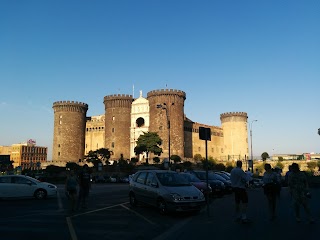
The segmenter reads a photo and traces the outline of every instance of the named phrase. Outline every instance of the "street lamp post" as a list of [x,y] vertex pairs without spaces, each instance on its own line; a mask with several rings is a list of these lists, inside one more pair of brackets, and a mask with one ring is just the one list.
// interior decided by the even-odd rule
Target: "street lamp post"
[[252,120],[250,126],[250,136],[251,150],[251,154],[252,168],[251,170],[253,174],[253,158],[252,143],[252,126],[253,122],[257,122],[259,120]]
[[[170,170],[171,162],[170,158],[171,154],[171,143],[170,134],[171,136],[170,131],[170,110],[169,108],[168,110],[168,105],[165,103],[161,104],[157,104],[157,108],[160,108],[165,110],[166,114],[167,121],[168,137],[168,154],[169,168]],[[174,104],[174,103],[171,103],[169,106],[175,105]]]

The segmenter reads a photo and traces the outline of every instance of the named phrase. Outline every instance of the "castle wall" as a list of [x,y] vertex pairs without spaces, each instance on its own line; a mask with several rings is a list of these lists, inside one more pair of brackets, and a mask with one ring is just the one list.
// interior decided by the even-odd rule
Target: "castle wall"
[[86,124],[85,143],[85,155],[87,155],[89,151],[96,151],[96,150],[101,148],[105,148],[105,115],[100,115],[98,116],[94,116],[87,118]]
[[[186,98],[185,92],[179,90],[167,89],[161,89],[148,92],[147,97],[149,101],[150,111],[150,125],[149,132],[157,132],[160,137],[163,141],[162,145],[163,153],[161,154],[161,158],[167,158],[169,153],[169,130],[168,126],[167,117],[169,118],[170,124],[170,155],[178,155],[182,158],[184,158],[184,102]],[[158,108],[159,104],[161,104],[161,108]]]
[[118,160],[122,154],[125,159],[130,159],[130,137],[131,115],[131,105],[133,101],[132,95],[124,95],[119,94],[117,95],[110,95],[104,97],[105,111],[105,147],[112,151],[113,155],[111,156],[111,160]]
[[[134,156],[134,147],[139,136],[144,132],[157,132],[160,137],[163,141],[162,146],[163,152],[160,157],[167,158],[169,153],[169,128],[170,130],[170,155],[177,155],[183,158],[193,158],[195,154],[199,154],[205,158],[205,141],[199,139],[199,126],[211,128],[211,141],[208,141],[208,156],[218,160],[231,160],[244,159],[248,154],[247,114],[243,112],[238,112],[224,113],[220,115],[221,127],[211,126],[194,122],[186,118],[184,114],[184,102],[186,98],[185,92],[179,90],[167,89],[161,89],[148,92],[147,99],[142,98],[142,91],[139,98],[134,102],[132,96],[120,94],[104,96],[105,114],[100,116],[86,117],[86,113],[88,109],[88,105],[80,102],[66,101],[55,102],[53,105],[54,113],[54,127],[53,150],[52,161],[78,162],[86,154],[90,151],[94,151],[100,148],[107,148],[112,151],[111,160],[118,160],[122,154],[125,159],[129,159]],[[170,122],[170,129],[168,125],[168,119]]]
[[224,138],[224,149],[223,155],[226,160],[231,160],[244,159],[248,157],[248,140],[247,121],[247,117],[248,119],[247,113],[243,112],[231,112],[227,113],[220,114],[220,120],[221,120]]
[[84,157],[85,137],[86,113],[88,109],[88,105],[84,103],[71,101],[61,101],[53,103],[54,117],[54,124],[53,147],[53,151],[52,160],[56,161],[77,162]]
[[220,161],[223,157],[223,151],[224,143],[223,132],[222,128],[213,126],[206,125],[199,123],[185,121],[185,130],[184,134],[185,138],[185,158],[193,158],[195,154],[199,154],[203,157],[207,156],[206,155],[205,146],[205,140],[200,140],[199,135],[199,127],[205,127],[211,129],[211,140],[207,142],[207,154],[208,158],[211,157]]

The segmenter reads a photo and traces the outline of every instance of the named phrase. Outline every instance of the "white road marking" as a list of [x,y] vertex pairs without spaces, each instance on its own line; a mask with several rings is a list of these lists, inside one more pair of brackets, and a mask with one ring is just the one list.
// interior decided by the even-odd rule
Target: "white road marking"
[[153,225],[157,225],[155,223],[146,218],[142,215],[135,211],[121,204],[122,207],[132,212],[136,215],[143,219],[149,223]]
[[70,217],[66,217],[66,219],[68,226],[71,237],[71,240],[77,240],[77,236],[76,234],[71,220]]
[[119,206],[123,206],[121,205],[126,204],[129,202],[124,202],[126,203],[122,203],[106,207],[90,211],[84,212],[85,213],[74,214],[73,216],[69,216],[72,218],[84,215],[90,214],[95,212],[104,211],[104,210]]

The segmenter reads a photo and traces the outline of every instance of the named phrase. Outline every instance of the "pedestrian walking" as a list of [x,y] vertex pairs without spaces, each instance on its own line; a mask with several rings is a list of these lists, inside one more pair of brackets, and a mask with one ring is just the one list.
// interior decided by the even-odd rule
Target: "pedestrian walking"
[[250,169],[249,167],[247,171],[245,171],[245,172],[247,176],[247,186],[249,187],[253,187],[253,174],[250,170]]
[[288,186],[288,182],[289,176],[292,172],[292,165],[289,165],[288,168],[288,170],[285,175],[285,185]]
[[88,206],[88,202],[89,192],[91,188],[91,176],[89,170],[89,168],[87,164],[85,164],[82,169],[78,177],[79,185],[79,192],[77,208],[79,209],[80,205],[83,208],[87,208]]
[[267,199],[269,212],[270,216],[270,220],[273,221],[276,217],[276,202],[280,184],[278,176],[276,172],[272,170],[271,165],[267,163],[264,165],[265,172],[263,176],[263,183],[264,195],[265,193]]
[[71,170],[68,175],[65,184],[65,190],[69,199],[70,203],[70,211],[73,212],[76,210],[76,202],[78,185],[78,181],[76,176],[74,172],[74,170]]
[[313,223],[314,221],[312,217],[310,209],[308,205],[308,198],[312,195],[310,195],[308,182],[306,176],[303,172],[300,171],[299,166],[297,163],[293,163],[291,166],[292,173],[289,175],[288,180],[289,191],[290,191],[292,197],[295,214],[296,220],[297,222],[301,222],[300,213],[300,206],[302,205],[307,215],[309,223]]
[[248,196],[246,189],[247,181],[247,175],[242,169],[242,161],[238,160],[236,163],[236,167],[232,169],[231,174],[231,182],[234,193],[235,199],[235,207],[236,221],[238,221],[244,223],[248,223],[249,221],[247,217]]

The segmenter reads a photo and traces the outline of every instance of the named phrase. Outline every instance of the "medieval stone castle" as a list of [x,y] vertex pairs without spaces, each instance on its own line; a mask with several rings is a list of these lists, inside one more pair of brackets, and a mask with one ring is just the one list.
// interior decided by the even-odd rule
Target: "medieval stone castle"
[[[211,128],[211,141],[207,141],[207,156],[219,160],[226,160],[245,159],[248,154],[247,112],[229,112],[220,114],[221,126],[211,126],[191,121],[184,113],[184,103],[186,99],[186,92],[172,89],[161,89],[147,92],[147,98],[143,98],[141,90],[139,97],[134,99],[131,95],[120,94],[104,96],[105,113],[98,116],[86,116],[88,105],[82,102],[70,101],[53,102],[54,120],[53,151],[52,160],[62,162],[79,162],[90,150],[94,151],[100,148],[107,148],[113,153],[110,160],[117,160],[122,156],[126,159],[136,158],[134,151],[138,137],[145,132],[157,132],[163,141],[161,146],[163,150],[160,159],[168,158],[170,141],[170,155],[177,155],[184,159],[191,160],[197,153],[205,158],[205,141],[199,139],[199,127]],[[142,155],[138,158],[143,161],[144,156]]]

